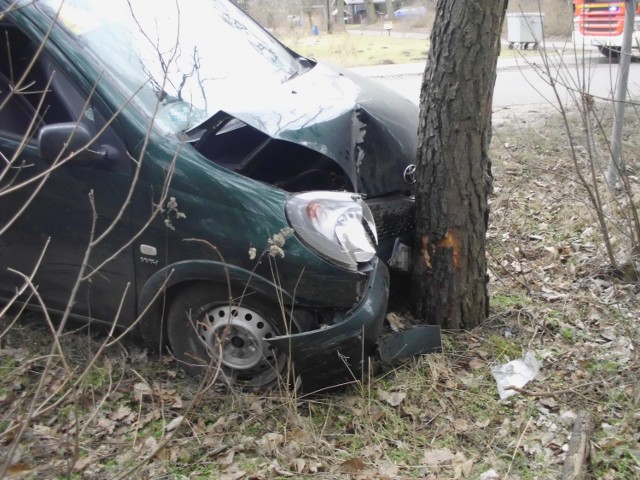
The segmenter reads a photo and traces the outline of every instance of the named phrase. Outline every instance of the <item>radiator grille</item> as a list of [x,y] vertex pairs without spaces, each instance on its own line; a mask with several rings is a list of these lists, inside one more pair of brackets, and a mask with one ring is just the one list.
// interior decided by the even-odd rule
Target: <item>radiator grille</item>
[[415,226],[415,202],[412,197],[400,196],[371,199],[366,201],[373,214],[376,224],[379,241],[394,238],[404,233],[414,230]]

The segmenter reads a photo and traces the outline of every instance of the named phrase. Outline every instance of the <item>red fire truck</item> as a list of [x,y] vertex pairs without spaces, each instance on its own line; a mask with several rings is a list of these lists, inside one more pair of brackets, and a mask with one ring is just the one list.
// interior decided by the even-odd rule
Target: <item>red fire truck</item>
[[[627,2],[623,1],[591,0],[574,0],[574,38],[576,45],[596,45],[602,54],[608,56],[617,57],[621,49]],[[638,55],[640,47],[640,6],[635,15],[632,47],[634,55]]]

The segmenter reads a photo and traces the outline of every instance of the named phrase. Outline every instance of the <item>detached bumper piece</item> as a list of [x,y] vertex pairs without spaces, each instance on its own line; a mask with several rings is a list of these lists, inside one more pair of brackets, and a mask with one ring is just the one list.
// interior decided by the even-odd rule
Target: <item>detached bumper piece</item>
[[382,363],[387,363],[408,358],[417,355],[433,353],[438,353],[442,351],[441,331],[439,326],[425,325],[420,325],[404,331],[383,336],[377,342],[378,354]]

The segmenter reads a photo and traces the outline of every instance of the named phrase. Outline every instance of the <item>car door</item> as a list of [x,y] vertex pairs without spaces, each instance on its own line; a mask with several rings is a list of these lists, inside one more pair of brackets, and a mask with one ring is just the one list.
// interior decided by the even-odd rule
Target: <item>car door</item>
[[[75,87],[70,75],[50,62],[45,52],[39,52],[26,36],[11,25],[2,24],[0,35],[0,229],[0,296],[6,301],[26,284],[25,279],[31,276],[33,286],[20,295],[20,300],[37,306],[36,294],[50,310],[64,311],[71,304],[73,315],[110,322],[117,318],[119,306],[123,303],[119,322],[127,323],[135,311],[134,276],[131,249],[127,244],[132,231],[126,209],[120,213],[130,185],[131,165],[115,130],[93,106],[91,99]],[[54,138],[64,143],[63,135],[84,133],[91,147],[72,155],[70,160],[62,165],[56,161]]]

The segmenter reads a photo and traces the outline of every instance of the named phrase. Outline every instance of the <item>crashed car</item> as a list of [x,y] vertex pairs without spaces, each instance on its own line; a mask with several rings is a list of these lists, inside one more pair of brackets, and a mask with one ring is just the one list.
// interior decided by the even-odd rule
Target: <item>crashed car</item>
[[292,368],[306,389],[355,379],[378,342],[388,301],[389,270],[401,242],[410,239],[413,228],[413,191],[418,111],[412,103],[366,79],[298,55],[280,43],[231,2],[221,0],[155,1],[152,9],[143,0],[14,0],[1,2],[0,91],[0,199],[0,296],[5,304],[20,304],[70,314],[71,318],[137,329],[148,345],[156,349],[168,348],[187,371],[197,373],[213,368],[223,382],[250,388],[269,387]]

